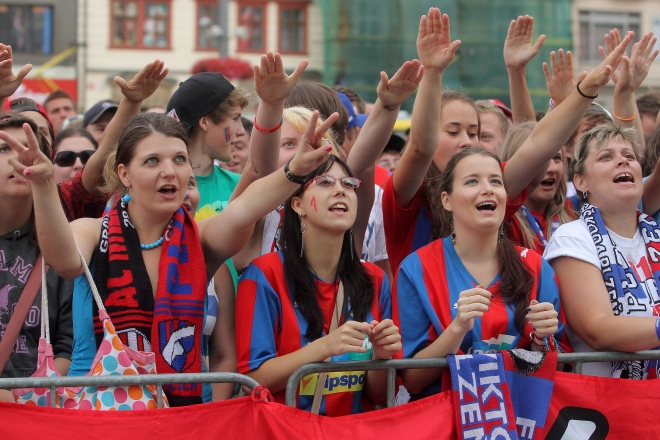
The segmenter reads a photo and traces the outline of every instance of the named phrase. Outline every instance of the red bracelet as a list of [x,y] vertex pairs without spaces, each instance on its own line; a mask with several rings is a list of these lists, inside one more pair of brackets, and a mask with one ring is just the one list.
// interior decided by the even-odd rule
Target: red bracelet
[[283,117],[281,120],[279,124],[273,128],[267,129],[260,127],[257,123],[257,118],[255,115],[254,122],[254,128],[261,133],[268,134],[273,133],[278,130],[282,126],[283,122]]

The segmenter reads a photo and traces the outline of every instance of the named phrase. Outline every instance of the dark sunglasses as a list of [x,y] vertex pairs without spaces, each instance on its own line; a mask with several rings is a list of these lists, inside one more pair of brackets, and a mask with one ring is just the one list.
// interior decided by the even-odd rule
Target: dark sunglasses
[[80,152],[66,151],[62,151],[56,154],[53,163],[61,167],[69,167],[74,165],[77,158],[80,158],[82,164],[85,165],[91,156],[96,151],[92,150],[85,150]]
[[356,190],[360,187],[361,181],[354,177],[344,177],[339,179],[329,175],[321,175],[316,177],[315,177],[306,184],[305,187],[306,188],[310,186],[312,182],[316,182],[317,185],[321,187],[333,187],[336,181],[339,180],[341,184],[344,188]]

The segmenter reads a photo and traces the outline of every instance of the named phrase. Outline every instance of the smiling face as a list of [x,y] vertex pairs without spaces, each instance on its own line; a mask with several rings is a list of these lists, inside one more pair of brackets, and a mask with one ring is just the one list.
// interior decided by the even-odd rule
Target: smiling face
[[614,139],[609,141],[602,149],[595,150],[592,145],[588,146],[589,150],[584,161],[584,170],[582,174],[575,174],[574,182],[577,192],[587,192],[589,203],[603,210],[609,210],[614,211],[624,209],[636,209],[642,195],[643,187],[641,166],[633,148],[628,142]]
[[443,192],[441,196],[444,208],[452,213],[454,225],[457,236],[466,231],[487,232],[497,232],[504,219],[506,204],[506,192],[504,187],[501,168],[496,159],[479,154],[473,154],[464,158],[457,163],[453,172],[453,185],[451,193]]
[[132,160],[126,165],[118,164],[118,174],[123,184],[128,190],[131,197],[131,204],[135,203],[145,207],[148,211],[165,215],[171,215],[182,205],[191,172],[186,145],[182,140],[159,133],[153,133],[137,143],[134,150]]
[[312,236],[317,233],[324,234],[342,235],[354,225],[357,212],[357,195],[354,189],[344,187],[339,179],[349,176],[340,164],[334,163],[330,169],[322,175],[333,176],[336,180],[332,186],[320,186],[313,180],[299,197],[292,198],[291,205],[296,213],[304,213],[303,220],[306,225],[306,232]]
[[[13,167],[9,164],[8,159],[16,154],[4,141],[0,140],[0,199],[11,198],[27,198],[31,196],[31,188],[29,183],[23,183],[24,177],[16,175]],[[23,130],[19,128],[7,128],[3,130],[23,145],[27,147],[27,138]]]
[[564,152],[562,148],[551,160],[549,165],[540,183],[528,197],[527,201],[533,206],[531,209],[538,212],[543,212],[548,203],[554,198],[562,179],[564,179],[565,161]]
[[442,115],[440,119],[439,126],[440,133],[439,138],[439,146],[434,159],[434,163],[440,170],[444,170],[450,158],[461,150],[471,146],[478,146],[479,142],[478,136],[479,126],[479,118],[475,109],[469,104],[465,102],[454,100],[442,105]]

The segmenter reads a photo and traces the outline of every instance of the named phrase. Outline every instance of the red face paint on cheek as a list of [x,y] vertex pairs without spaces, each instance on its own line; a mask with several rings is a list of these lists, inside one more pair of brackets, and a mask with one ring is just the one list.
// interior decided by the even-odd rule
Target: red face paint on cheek
[[225,138],[226,142],[229,142],[230,140],[230,129],[228,125],[224,130],[225,132]]
[[316,203],[315,196],[313,196],[310,202],[310,204],[314,209],[316,213],[317,211],[317,207]]

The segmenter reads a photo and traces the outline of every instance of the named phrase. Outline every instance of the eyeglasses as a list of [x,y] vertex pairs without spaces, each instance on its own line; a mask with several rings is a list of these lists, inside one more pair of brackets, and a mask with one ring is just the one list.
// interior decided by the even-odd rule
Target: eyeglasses
[[74,165],[77,158],[80,158],[82,164],[85,165],[89,159],[95,152],[94,150],[85,150],[80,152],[66,151],[62,151],[56,154],[53,163],[61,167],[69,167]]
[[361,181],[354,177],[343,177],[339,179],[329,175],[321,175],[315,177],[311,180],[305,185],[305,190],[313,181],[319,186],[328,188],[334,186],[336,181],[339,180],[341,184],[344,188],[357,190],[361,186]]

